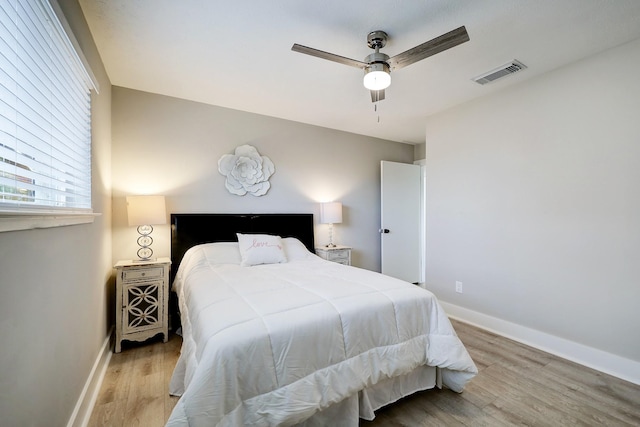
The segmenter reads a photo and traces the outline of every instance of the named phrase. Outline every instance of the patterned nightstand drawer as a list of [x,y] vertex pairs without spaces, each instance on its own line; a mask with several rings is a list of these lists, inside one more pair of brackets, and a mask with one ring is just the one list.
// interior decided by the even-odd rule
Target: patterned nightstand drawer
[[127,269],[123,269],[123,280],[127,281],[134,280],[148,279],[161,278],[164,276],[164,268],[160,267],[154,267],[150,268],[146,268],[140,269],[135,268]]
[[327,260],[333,261],[335,262],[344,261],[348,261],[349,257],[348,251],[344,250],[339,250],[341,251],[329,251],[327,255]]

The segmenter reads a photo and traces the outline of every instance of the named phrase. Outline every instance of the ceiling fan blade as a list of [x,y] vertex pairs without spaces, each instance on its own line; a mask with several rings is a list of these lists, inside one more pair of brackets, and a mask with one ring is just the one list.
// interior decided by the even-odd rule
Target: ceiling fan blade
[[371,90],[371,99],[373,103],[384,100],[385,98],[385,90],[383,89],[381,90]]
[[291,51],[297,52],[309,55],[328,60],[342,64],[354,67],[363,69],[369,65],[363,62],[341,56],[305,46],[297,44],[293,44]]
[[408,50],[390,58],[388,62],[392,70],[396,70],[407,66],[433,55],[461,44],[470,40],[465,27],[462,26],[458,28]]

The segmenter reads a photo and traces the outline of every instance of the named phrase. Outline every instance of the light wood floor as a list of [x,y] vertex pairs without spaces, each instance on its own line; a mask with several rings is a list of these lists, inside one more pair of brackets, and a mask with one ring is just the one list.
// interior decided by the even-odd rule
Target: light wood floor
[[[452,321],[456,330],[478,367],[480,373],[468,385],[463,393],[457,394],[447,390],[431,390],[415,394],[378,411],[374,422],[361,421],[361,427],[400,426],[510,426],[514,425],[549,426],[640,426],[640,387],[459,322]],[[113,356],[89,424],[91,426],[164,426],[178,398],[168,396],[168,383],[179,353],[181,342],[180,337],[173,336],[167,344],[160,342],[144,345],[132,344],[120,353]]]
[[116,426],[131,427],[135,426],[146,427],[164,426],[179,398],[168,395],[168,385],[175,365],[178,359],[182,342],[180,336],[172,335],[166,344],[159,337],[147,342],[153,342],[145,345],[134,343],[123,342],[121,353],[113,354],[91,417],[88,426]]

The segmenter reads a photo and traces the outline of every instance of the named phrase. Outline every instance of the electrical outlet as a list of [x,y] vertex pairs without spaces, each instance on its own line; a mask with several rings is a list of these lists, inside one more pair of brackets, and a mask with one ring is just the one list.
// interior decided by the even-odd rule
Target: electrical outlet
[[455,284],[455,291],[458,293],[463,293],[463,286],[462,282],[458,281],[456,281]]

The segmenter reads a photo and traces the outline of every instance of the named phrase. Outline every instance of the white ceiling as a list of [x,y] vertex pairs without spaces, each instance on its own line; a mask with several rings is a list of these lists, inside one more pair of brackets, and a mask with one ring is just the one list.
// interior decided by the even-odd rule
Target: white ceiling
[[[193,0],[79,0],[113,85],[176,97],[401,142],[420,143],[425,141],[425,116],[505,88],[580,59],[640,37],[640,0],[634,0],[336,0],[307,1],[299,0],[249,0],[239,1]],[[362,85],[363,72],[359,69],[290,51],[292,44],[296,43],[359,60],[373,52],[365,43],[369,31],[384,30],[391,38],[382,51],[392,56],[456,28],[465,24],[471,41],[392,73],[392,83],[376,113],[368,92]],[[470,79],[516,58],[529,68],[484,87]]]

